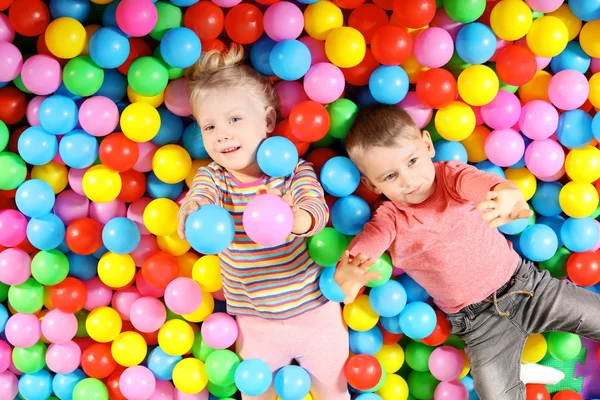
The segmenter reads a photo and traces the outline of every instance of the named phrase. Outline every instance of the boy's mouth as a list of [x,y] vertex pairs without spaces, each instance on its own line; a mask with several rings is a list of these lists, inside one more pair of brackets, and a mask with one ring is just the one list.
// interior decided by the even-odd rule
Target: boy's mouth
[[406,194],[410,195],[415,193],[421,188],[422,184],[419,185],[415,188],[413,189],[409,192]]

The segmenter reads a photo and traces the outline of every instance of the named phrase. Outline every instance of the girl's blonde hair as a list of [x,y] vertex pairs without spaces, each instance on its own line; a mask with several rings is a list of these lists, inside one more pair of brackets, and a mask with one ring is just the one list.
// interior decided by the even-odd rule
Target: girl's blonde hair
[[219,88],[243,88],[248,90],[267,107],[273,107],[278,113],[279,109],[279,100],[275,90],[268,78],[260,74],[250,66],[242,63],[244,56],[244,50],[242,46],[233,42],[227,52],[221,52],[217,50],[212,50],[202,54],[199,60],[184,72],[187,79],[187,91],[191,109],[194,110],[194,103],[204,90]]

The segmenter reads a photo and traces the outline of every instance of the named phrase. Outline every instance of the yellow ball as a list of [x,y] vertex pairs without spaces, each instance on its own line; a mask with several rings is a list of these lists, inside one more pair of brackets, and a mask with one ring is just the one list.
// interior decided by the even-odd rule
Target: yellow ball
[[123,110],[120,119],[120,125],[123,133],[131,140],[137,142],[145,142],[149,141],[156,136],[160,128],[161,120],[158,111],[152,105],[142,102],[137,102],[129,105]]
[[567,3],[564,3],[556,10],[545,15],[550,16],[556,17],[564,23],[567,28],[568,32],[568,40],[570,41],[576,38],[580,31],[582,26],[582,21],[573,14],[570,8]]
[[157,236],[157,242],[158,246],[161,250],[165,251],[174,256],[180,256],[185,254],[189,251],[191,247],[189,243],[185,239],[181,239],[177,233],[172,234],[164,236]]
[[341,9],[331,2],[322,0],[309,5],[304,12],[304,27],[308,35],[318,40],[325,40],[332,29],[338,28],[343,26],[344,18]]
[[159,180],[169,184],[173,184],[181,182],[187,177],[191,170],[192,166],[192,161],[188,152],[181,146],[173,144],[167,144],[167,145],[160,147],[153,156],[152,164],[153,170]]
[[154,235],[161,236],[176,234],[177,226],[177,218],[179,207],[175,202],[167,198],[159,198],[151,201],[144,210],[143,219],[145,227]]
[[330,31],[325,42],[325,50],[327,57],[331,63],[341,68],[350,68],[359,64],[364,59],[366,52],[366,42],[361,32],[354,28],[350,27],[339,27]]
[[599,198],[598,193],[595,188],[591,183],[582,183],[573,181],[564,185],[559,194],[559,203],[564,213],[573,218],[583,218],[591,215],[595,211],[598,206]]
[[445,140],[458,141],[464,140],[470,136],[475,128],[476,124],[476,118],[473,109],[468,105],[462,102],[454,101],[448,105],[438,110],[435,116],[435,127],[438,132]]
[[99,307],[91,311],[86,320],[86,330],[90,337],[97,342],[106,343],[115,340],[121,331],[122,327],[122,321],[120,316],[117,311],[110,307],[103,306],[105,307]]
[[66,166],[53,161],[40,166],[33,166],[31,173],[31,179],[39,179],[44,181],[50,185],[54,193],[57,194],[63,191],[68,186],[68,171]]
[[474,106],[481,106],[490,103],[497,95],[499,88],[499,80],[494,70],[484,65],[472,65],[463,70],[460,74],[457,81],[457,86],[458,92],[462,99],[467,103]]
[[178,362],[174,367],[172,375],[174,386],[180,391],[187,394],[195,394],[200,392],[206,387],[208,380],[204,363],[198,359],[192,358],[185,358]]
[[416,84],[419,78],[423,72],[428,70],[429,68],[422,66],[417,60],[412,53],[405,62],[401,65],[407,74],[409,78],[409,83]]
[[146,356],[147,352],[147,343],[139,332],[128,331],[122,333],[115,339],[111,345],[111,353],[115,361],[120,365],[126,367],[131,367],[140,364]]
[[580,32],[579,39],[580,44],[585,53],[592,57],[596,58],[600,58],[600,20],[594,20],[586,23],[582,28]]
[[178,277],[183,277],[192,278],[192,273],[193,267],[195,263],[199,258],[199,256],[192,252],[188,252],[180,256],[176,256],[177,261],[179,268]]
[[86,196],[92,201],[100,203],[104,203],[109,202],[117,198],[122,188],[122,181],[119,173],[114,171],[103,165],[95,165],[88,169],[83,176],[82,185],[83,190]]
[[401,376],[394,374],[388,374],[385,381],[383,385],[376,393],[381,396],[382,400],[404,400],[408,399],[409,394],[409,390],[408,385],[405,380]]
[[463,371],[461,373],[458,378],[459,380],[463,378],[469,373],[471,368],[469,359],[468,358],[465,353],[464,349],[460,349],[459,351],[463,357],[464,363]]
[[185,182],[188,188],[191,188],[192,181],[195,176],[197,173],[199,168],[202,167],[208,166],[212,161],[211,159],[207,159],[199,160],[194,159],[193,161],[192,159],[192,165],[190,170],[186,178],[185,177]]
[[94,33],[102,27],[103,26],[99,25],[91,24],[93,25],[89,25],[85,26],[86,36],[86,38],[83,51],[82,51],[81,55],[88,55],[89,57],[89,50],[88,46],[89,44],[89,40]]
[[545,71],[541,70],[536,72],[532,80],[521,86],[520,86],[518,90],[519,98],[525,103],[529,102],[533,100],[542,100],[550,102],[550,99],[548,93],[548,88],[552,75]]
[[509,168],[505,170],[506,179],[512,182],[519,187],[519,188],[523,193],[526,201],[532,198],[537,188],[537,181],[534,175],[525,167],[521,168]]
[[131,255],[127,254],[119,254],[108,252],[102,256],[98,262],[98,276],[103,283],[111,288],[120,288],[129,284],[134,278],[136,271],[135,263]]
[[127,96],[131,103],[139,102],[148,104],[157,109],[164,101],[164,91],[162,91],[158,94],[154,96],[143,96],[137,93],[128,85],[127,88]]
[[96,4],[103,5],[111,3],[114,0],[90,0],[91,2]]
[[595,73],[597,74],[592,75],[589,81],[589,95],[588,97],[590,102],[594,107],[599,108],[600,106],[600,73]]
[[372,328],[377,324],[379,317],[377,313],[370,306],[368,295],[362,294],[355,299],[353,303],[344,306],[343,311],[343,316],[346,323],[350,328],[356,331],[366,331]]
[[162,350],[166,353],[173,356],[180,356],[186,354],[192,347],[194,340],[194,332],[191,326],[185,321],[177,319],[173,319],[166,322],[160,329],[158,335],[158,343]]
[[198,259],[193,266],[192,275],[193,279],[200,284],[202,289],[212,293],[221,289],[222,285],[220,265],[218,256],[213,255],[207,255]]
[[587,145],[582,148],[571,149],[567,155],[565,162],[565,170],[569,177],[574,181],[584,183],[590,183],[594,182],[600,178],[600,150],[592,145]]
[[526,3],[520,0],[502,0],[494,6],[490,16],[490,25],[495,34],[503,40],[512,41],[517,40],[525,36],[531,27],[533,20],[532,11]]
[[[307,394],[302,400],[313,400],[313,398],[311,394],[311,393]],[[279,397],[277,397],[277,400],[283,400]]]
[[543,359],[547,352],[547,343],[545,337],[541,333],[537,333],[529,336],[526,341],[524,347],[522,354],[522,363],[536,363]]
[[404,351],[401,346],[397,342],[392,344],[386,345],[384,344],[379,351],[375,354],[375,358],[380,362],[384,369],[386,374],[393,374],[399,370],[404,363],[405,358]]
[[485,141],[490,132],[488,128],[482,125],[475,127],[474,132],[465,139],[461,141],[467,152],[468,157],[468,161],[474,163],[485,161],[487,157],[485,153],[484,148]]
[[204,321],[207,317],[213,313],[214,309],[214,299],[210,292],[202,290],[202,300],[200,305],[195,311],[190,314],[183,315],[184,319],[188,321],[196,323]]
[[82,24],[76,19],[68,17],[61,17],[52,21],[46,29],[44,38],[48,50],[54,55],[60,58],[69,59],[76,57],[82,53],[86,44],[86,31]]
[[526,37],[527,44],[531,51],[538,56],[550,58],[558,55],[565,49],[568,43],[569,32],[565,24],[559,18],[550,16],[543,16],[534,21]]

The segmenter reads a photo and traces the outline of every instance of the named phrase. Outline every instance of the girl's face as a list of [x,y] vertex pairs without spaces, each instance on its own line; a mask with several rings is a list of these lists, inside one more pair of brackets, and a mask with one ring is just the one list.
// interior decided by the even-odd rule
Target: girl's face
[[216,88],[205,91],[194,104],[194,114],[200,127],[204,145],[211,159],[226,169],[239,180],[251,180],[259,178],[262,174],[256,160],[256,153],[260,143],[275,129],[276,113],[272,107],[265,107],[249,90],[242,88]]

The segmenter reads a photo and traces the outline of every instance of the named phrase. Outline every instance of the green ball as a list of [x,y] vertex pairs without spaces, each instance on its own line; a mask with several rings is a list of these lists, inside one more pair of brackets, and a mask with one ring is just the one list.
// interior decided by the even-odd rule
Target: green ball
[[568,260],[571,254],[569,250],[564,247],[560,247],[552,257],[548,260],[539,263],[539,270],[548,270],[552,277],[561,280],[568,276],[566,266]]
[[8,302],[15,311],[26,314],[32,314],[43,308],[44,293],[44,289],[42,285],[33,278],[28,278],[25,282],[19,285],[14,285],[9,288],[8,295]]
[[455,21],[464,24],[473,22],[483,15],[486,7],[486,0],[444,0],[443,2],[444,8],[449,17]]
[[346,137],[356,118],[358,112],[358,108],[356,104],[350,100],[345,98],[341,98],[331,103],[326,106],[330,119],[330,127],[328,133],[328,135],[341,139]]
[[451,72],[453,76],[457,79],[461,72],[465,69],[471,65],[465,61],[460,57],[455,50],[449,62],[442,67],[450,72]]
[[96,93],[100,88],[104,80],[104,70],[95,63],[92,60],[89,56],[79,56],[68,61],[63,70],[63,82],[66,88],[73,94],[78,96],[87,97]]
[[564,332],[549,332],[546,337],[548,348],[548,353],[555,358],[562,361],[568,361],[578,356],[578,355],[582,349],[582,345],[581,338],[575,334]]
[[207,389],[212,395],[217,397],[221,399],[224,398],[228,398],[236,393],[238,389],[235,383],[228,385],[220,386],[222,385],[216,385],[211,382],[208,382]]
[[160,52],[160,46],[157,46],[153,53],[153,56],[161,61],[165,66],[167,68],[169,80],[174,80],[179,78],[183,76],[184,74],[184,70],[183,68],[179,68],[173,67],[167,64],[164,60],[161,53]]
[[591,218],[598,219],[599,216],[600,218],[600,203],[599,205],[596,209],[590,216]]
[[326,227],[319,233],[309,238],[308,243],[308,250],[311,257],[317,264],[328,267],[331,266],[335,266],[340,259],[344,251],[348,248],[349,243],[344,235],[332,227]]
[[216,350],[207,357],[205,364],[208,380],[214,384],[220,386],[225,386],[232,385],[235,380],[235,371],[241,360],[236,354],[229,350]]
[[200,331],[195,336],[194,342],[192,348],[192,355],[197,359],[205,363],[207,359],[210,354],[211,354],[216,350],[208,345],[203,341]]
[[24,373],[34,373],[42,370],[45,366],[46,345],[43,342],[39,341],[31,347],[25,348],[14,347],[12,354],[12,359],[13,363],[18,370]]
[[381,277],[380,279],[370,281],[365,285],[372,288],[380,286],[386,283],[391,277],[393,268],[391,260],[388,254],[384,253],[379,259],[376,264],[369,268],[369,271],[375,271],[379,273]]
[[29,90],[27,88],[22,81],[21,75],[18,75],[13,81],[13,82],[18,89],[23,92],[28,94],[32,94],[33,93]]
[[97,379],[93,378],[87,378],[78,382],[73,389],[72,400],[109,400],[108,390],[103,382]]
[[158,19],[156,24],[149,35],[156,40],[160,41],[166,33],[168,31],[173,28],[181,26],[183,21],[183,14],[180,8],[169,2],[163,1],[159,1],[155,3],[158,14]]
[[408,365],[414,370],[420,372],[425,372],[429,371],[428,362],[431,354],[435,349],[435,347],[429,346],[419,342],[413,341],[406,346],[405,351],[405,360]]
[[454,347],[459,350],[464,349],[465,345],[465,342],[457,337],[453,334],[451,334],[448,338],[443,344],[444,345]]
[[3,171],[0,175],[0,190],[11,190],[15,189],[23,183],[26,178],[27,170],[26,164],[21,157],[16,154],[8,152],[0,152],[0,171]]
[[324,136],[324,137],[317,141],[311,143],[311,147],[316,148],[328,147],[332,145],[338,139],[328,134]]
[[157,58],[150,56],[146,56],[136,59],[131,65],[127,75],[128,82],[132,90],[141,96],[152,97],[161,93],[166,87],[169,80],[168,71],[166,65]]
[[434,398],[435,389],[440,382],[429,372],[424,372],[414,371],[409,374],[407,381],[408,386],[410,394],[417,399],[422,400],[426,400]]
[[435,114],[438,110],[434,110],[434,112],[430,121],[425,127],[424,130],[426,131],[430,134],[432,141],[434,144],[443,139],[437,130],[435,126]]
[[84,338],[89,336],[86,329],[86,321],[88,314],[89,316],[90,311],[83,309],[81,310],[74,314],[76,315],[78,326],[76,336],[78,338]]
[[8,297],[9,285],[3,284],[5,283],[0,282],[0,303],[5,301],[7,298]]
[[381,389],[385,383],[386,382],[387,374],[385,373],[385,369],[380,360],[379,362],[382,372],[379,382],[372,388],[370,389],[364,390],[361,392],[369,393],[373,393]]
[[8,144],[9,140],[9,133],[8,129],[6,125],[3,121],[0,120],[0,152],[4,151],[4,150]]
[[57,249],[51,249],[53,250],[41,251],[34,256],[31,263],[31,272],[33,277],[41,284],[47,286],[53,286],[63,281],[67,277],[69,270],[69,262],[67,256]]

